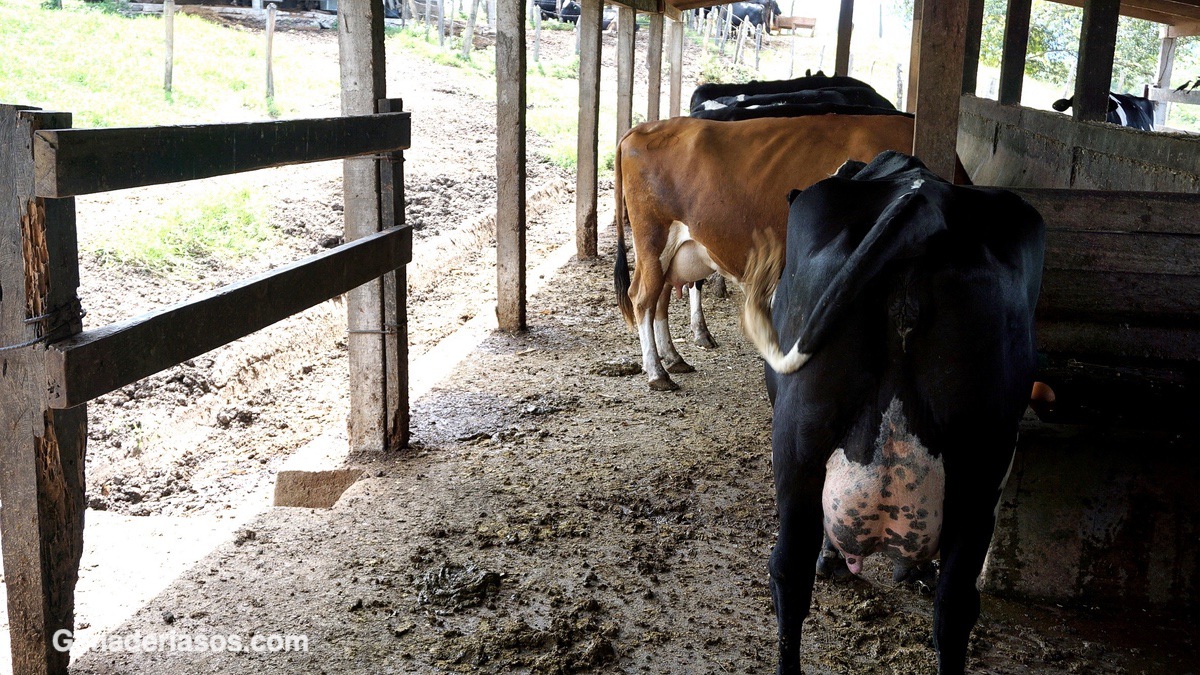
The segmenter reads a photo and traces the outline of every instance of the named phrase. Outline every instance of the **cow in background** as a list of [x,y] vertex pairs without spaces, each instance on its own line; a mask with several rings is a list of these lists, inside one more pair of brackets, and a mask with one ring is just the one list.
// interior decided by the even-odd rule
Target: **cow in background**
[[1045,227],[1040,215],[1019,197],[999,189],[951,186],[908,155],[884,152],[869,165],[850,161],[833,176],[791,196],[786,249],[766,230],[745,264],[743,330],[767,361],[766,382],[773,407],[773,461],[780,532],[768,565],[779,630],[779,673],[800,673],[801,623],[809,613],[817,557],[824,532],[842,554],[851,573],[860,571],[863,557],[880,551],[898,563],[920,565],[940,554],[941,570],[934,601],[934,637],[940,675],[963,674],[968,640],[981,608],[976,584],[992,537],[1000,495],[1013,459],[1019,423],[1028,402],[1036,364],[1033,317],[1040,289]]
[[[1154,120],[1155,102],[1147,98],[1110,92],[1106,122],[1139,130],[1154,131]],[[1056,100],[1052,105],[1053,110],[1064,112],[1073,106],[1073,97]]]

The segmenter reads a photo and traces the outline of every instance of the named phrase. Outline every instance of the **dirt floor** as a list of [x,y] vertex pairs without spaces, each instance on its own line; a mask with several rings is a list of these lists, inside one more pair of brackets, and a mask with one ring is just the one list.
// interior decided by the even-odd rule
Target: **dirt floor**
[[[613,232],[602,226],[599,261],[569,262],[530,300],[530,331],[520,335],[492,334],[443,382],[413,402],[413,444],[404,454],[350,457],[366,473],[331,510],[274,508],[248,521],[110,634],[306,635],[305,652],[182,651],[147,653],[76,649],[73,673],[648,672],[656,673],[767,672],[773,669],[775,628],[765,565],[776,532],[770,461],[770,417],[759,362],[737,333],[734,309],[739,298],[706,301],[717,351],[680,345],[698,373],[679,376],[680,392],[650,393],[639,372],[637,340],[618,317],[612,292]],[[344,309],[335,301],[89,404],[89,514],[163,520],[178,530],[217,528],[250,495],[262,495],[292,452],[313,439],[344,427],[347,408]],[[414,148],[406,154],[407,217],[417,230],[410,276],[412,364],[418,370],[432,347],[477,316],[483,301],[494,296],[494,258],[488,213],[494,202],[494,108],[457,69],[424,64],[390,85],[413,113]],[[973,673],[1200,673],[1192,637],[1176,632],[1133,633],[1110,615],[989,600],[972,643]],[[893,587],[881,561],[869,561],[864,580],[819,583],[805,640],[806,666],[813,673],[933,673],[929,598],[908,587]],[[333,163],[239,176],[275,195],[283,247],[234,269],[216,263],[197,281],[171,283],[133,274],[112,282],[111,271],[86,258],[82,293],[90,327],[108,323],[340,243],[340,164]],[[573,177],[538,157],[539,139],[531,136],[529,251],[531,269],[574,240]],[[81,238],[166,196],[149,188],[79,201]],[[277,39],[306,40],[336,60],[336,37],[282,33]],[[543,54],[571,50],[573,34],[544,31]],[[675,335],[686,335],[683,303],[675,304]],[[336,114],[336,101],[317,101],[312,114]],[[603,193],[601,223],[611,223],[611,193]],[[606,68],[612,68],[612,37],[606,37]]]

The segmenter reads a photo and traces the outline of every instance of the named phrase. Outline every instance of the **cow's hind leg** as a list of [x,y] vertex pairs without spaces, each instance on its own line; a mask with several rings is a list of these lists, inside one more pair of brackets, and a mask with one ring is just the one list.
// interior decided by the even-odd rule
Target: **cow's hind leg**
[[980,612],[980,595],[976,586],[995,526],[995,509],[1003,481],[1004,469],[1012,455],[1003,450],[977,448],[981,455],[1000,459],[990,470],[957,472],[947,463],[943,529],[941,539],[941,566],[934,601],[934,643],[938,653],[939,675],[962,675],[965,669],[968,640]]
[[718,346],[708,330],[703,312],[702,303],[702,287],[704,280],[694,282],[689,290],[690,322],[694,343],[698,346],[705,349],[712,349]]
[[769,562],[770,586],[778,622],[779,638],[779,674],[801,673],[800,652],[803,621],[809,613],[815,576],[813,561],[821,547],[822,535],[822,518],[821,495],[824,478],[824,466],[820,462],[800,460],[801,444],[776,430],[773,458],[775,470],[776,496],[780,521],[778,538]]
[[694,372],[695,368],[688,364],[678,352],[670,334],[669,323],[669,306],[671,291],[671,286],[664,286],[656,307],[654,322],[654,337],[662,363],[668,373],[677,374]]
[[845,579],[853,576],[846,563],[844,556],[837,549],[826,535],[823,540],[822,548],[816,563],[816,575],[823,579]]

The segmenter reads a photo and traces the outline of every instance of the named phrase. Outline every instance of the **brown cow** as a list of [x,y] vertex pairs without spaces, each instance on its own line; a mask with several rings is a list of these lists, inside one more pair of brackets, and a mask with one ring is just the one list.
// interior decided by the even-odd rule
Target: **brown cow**
[[[830,175],[849,159],[868,162],[884,150],[912,151],[913,119],[899,115],[819,115],[793,118],[764,118],[725,123],[680,117],[636,126],[622,138],[615,157],[616,222],[630,224],[636,253],[635,270],[630,283],[624,243],[624,226],[619,227],[615,281],[619,306],[628,324],[638,330],[645,370],[652,390],[675,390],[677,386],[667,373],[693,370],[677,353],[667,327],[667,271],[672,269],[672,286],[698,280],[682,275],[682,268],[701,273],[703,265],[671,265],[676,250],[708,260],[727,276],[741,277],[754,230],[770,230],[782,241],[786,231],[789,191],[808,187]],[[962,172],[958,182],[968,182]],[[684,245],[690,238],[696,245]]]

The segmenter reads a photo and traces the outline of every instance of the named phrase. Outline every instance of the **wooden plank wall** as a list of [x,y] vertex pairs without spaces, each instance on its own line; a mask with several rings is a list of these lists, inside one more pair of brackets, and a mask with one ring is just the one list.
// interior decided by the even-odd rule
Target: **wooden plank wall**
[[13,672],[22,675],[66,674],[70,652],[53,649],[51,641],[56,630],[74,630],[74,592],[81,553],[85,498],[83,477],[87,418],[86,407],[53,411],[46,406],[44,345],[19,346],[33,339],[70,336],[82,328],[76,289],[79,285],[74,199],[42,199],[34,196],[33,138],[38,129],[70,127],[71,115],[0,106],[0,425],[0,516]]

